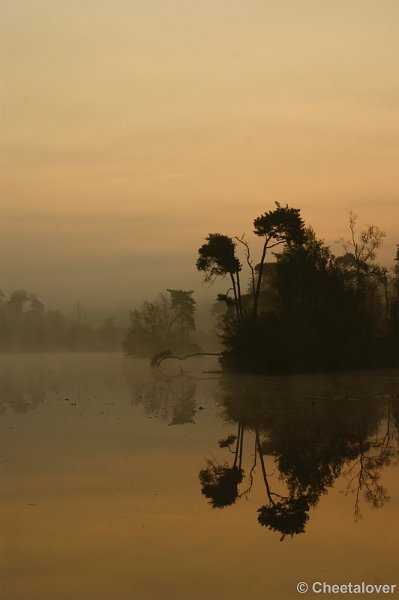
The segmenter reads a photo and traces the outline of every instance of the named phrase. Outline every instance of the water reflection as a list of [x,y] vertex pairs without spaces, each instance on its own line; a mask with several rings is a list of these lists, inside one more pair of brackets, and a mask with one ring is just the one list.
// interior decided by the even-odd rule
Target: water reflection
[[[128,388],[131,405],[143,407],[147,416],[154,417],[171,426],[194,424],[205,399],[216,399],[220,418],[232,427],[214,446],[202,448],[208,456],[199,472],[200,490],[212,509],[227,509],[236,503],[250,498],[255,486],[262,486],[264,500],[257,505],[257,519],[260,525],[285,537],[304,533],[313,510],[334,485],[350,499],[355,520],[359,519],[366,504],[379,509],[389,501],[389,491],[383,481],[383,471],[398,459],[399,399],[399,378],[397,372],[366,373],[280,378],[249,377],[224,375],[215,377],[198,366],[190,371],[180,367],[169,373],[163,369],[157,369],[150,373],[146,364],[126,361],[122,368]],[[101,415],[110,411],[120,391],[121,364],[116,359],[112,368],[100,370],[96,361],[75,357],[67,369],[48,359],[32,360],[29,369],[22,359],[14,359],[2,369],[0,380],[0,415],[8,408],[14,413],[25,414],[39,406],[50,390],[49,402],[72,399],[71,407],[84,400],[87,412],[91,406],[98,412],[104,388],[107,403],[103,403]]]
[[206,382],[218,381],[219,377],[214,375],[209,371],[205,371],[202,362],[198,361],[186,361],[190,366],[183,368],[175,361],[170,361],[169,369],[164,367],[152,369],[150,377],[137,377],[137,373],[131,369],[130,362],[125,363],[124,373],[129,387],[132,406],[142,406],[146,415],[150,417],[155,417],[171,425],[195,424],[196,413],[204,408],[198,403],[197,392],[197,385],[200,381],[201,387]]
[[0,416],[9,410],[13,413],[23,414],[31,412],[48,402],[52,403],[62,401],[73,406],[79,406],[82,400],[86,401],[90,398],[97,399],[101,396],[107,396],[108,400],[112,399],[121,382],[120,364],[117,356],[113,355],[61,355],[40,354],[36,355],[3,355],[0,370]]
[[[303,533],[309,518],[309,512],[341,476],[346,483],[343,492],[354,495],[354,519],[361,517],[361,499],[380,509],[389,499],[388,492],[381,482],[381,471],[398,457],[398,427],[399,399],[397,394],[376,393],[378,385],[371,385],[367,378],[354,381],[342,375],[328,380],[324,378],[282,379],[249,379],[222,377],[220,400],[225,420],[237,426],[237,432],[220,441],[218,446],[232,453],[232,461],[217,462],[213,459],[208,459],[206,466],[199,474],[202,492],[213,508],[223,508],[250,494],[256,476],[261,477],[265,492],[265,502],[258,510],[258,523],[271,530],[279,532],[282,537]],[[244,459],[251,464],[247,477],[242,467]],[[247,438],[246,450],[249,456],[243,457],[244,434]]]
[[[225,439],[219,441],[219,447],[224,448],[228,448],[234,456],[232,464],[224,463],[223,464],[217,463],[215,459],[208,459],[206,468],[200,471],[199,477],[201,482],[202,490],[203,495],[208,498],[210,503],[213,508],[223,508],[234,503],[239,496],[238,485],[242,483],[244,475],[242,467],[244,428],[240,423],[237,430],[237,435],[231,434]],[[230,448],[235,443],[235,450]]]
[[197,402],[195,397],[196,393],[196,385],[194,380],[188,375],[182,372],[177,376],[168,376],[159,371],[154,372],[154,376],[147,382],[138,381],[135,374],[126,369],[125,373],[129,387],[132,405],[142,405],[147,416],[153,416],[170,425],[180,425],[189,423],[193,424],[198,408]]
[[[312,510],[339,479],[339,488],[345,496],[353,496],[353,509],[355,521],[361,517],[362,502],[381,509],[389,500],[389,494],[381,479],[383,469],[394,462],[398,455],[398,428],[399,402],[397,374],[393,376],[388,374],[365,373],[283,378],[261,378],[222,375],[214,387],[223,420],[235,426],[233,431],[218,442],[219,452],[225,456],[218,460],[212,453],[199,473],[201,492],[213,509],[224,509],[249,496],[258,478],[264,490],[264,503],[257,509],[257,518],[260,525],[285,537],[304,533]],[[161,370],[155,370],[150,381],[138,384],[134,376],[128,377],[133,404],[142,404],[147,415],[157,417],[171,425],[192,423],[200,407],[196,398],[197,382],[193,374],[181,369],[170,376]]]
[[[398,466],[392,466],[398,455],[398,371],[330,377],[248,378],[221,375],[209,381],[209,362],[176,368],[169,376],[166,367],[153,375],[147,361],[128,360],[116,355],[2,356],[0,383],[2,441],[0,450],[1,490],[1,579],[7,598],[56,598],[63,589],[65,598],[80,597],[80,589],[86,589],[85,598],[183,598],[187,595],[257,599],[267,588],[270,598],[292,599],[297,581],[347,581],[368,578],[374,582],[393,581],[397,571]],[[353,514],[364,517],[361,524],[353,525]],[[286,538],[279,551],[279,538]]]
[[8,406],[15,413],[23,414],[33,410],[44,400],[46,389],[44,373],[40,370],[16,372],[11,370],[5,370],[1,373],[0,382],[0,415],[2,415]]

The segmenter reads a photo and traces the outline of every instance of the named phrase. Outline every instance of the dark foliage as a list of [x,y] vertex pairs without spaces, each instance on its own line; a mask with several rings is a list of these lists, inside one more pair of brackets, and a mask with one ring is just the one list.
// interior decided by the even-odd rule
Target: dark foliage
[[230,434],[224,439],[219,440],[218,444],[220,448],[228,448],[237,440],[237,436],[233,434]]
[[222,508],[230,505],[234,503],[238,496],[238,486],[241,482],[243,478],[243,470],[235,466],[230,467],[226,464],[219,465],[208,459],[208,465],[206,469],[201,470],[199,476],[202,488],[202,493],[209,501],[213,508]]
[[282,539],[287,535],[292,535],[303,533],[309,517],[308,513],[309,505],[305,497],[298,498],[289,498],[267,506],[265,505],[258,509],[258,521],[261,525],[266,527],[273,531],[279,531],[282,535]]
[[199,250],[199,257],[196,264],[198,270],[204,272],[207,280],[211,281],[214,277],[221,276],[225,276],[226,274],[235,273],[242,268],[238,259],[235,255],[235,244],[230,237],[217,233],[207,235],[206,242]]
[[393,280],[387,290],[385,306],[381,286],[381,270],[369,267],[361,272],[362,279],[360,287],[357,271],[353,269],[353,261],[348,257],[344,260],[337,260],[321,240],[317,239],[313,231],[308,227],[303,234],[302,243],[286,245],[283,251],[276,255],[276,262],[266,270],[269,275],[262,288],[259,300],[259,310],[257,315],[248,314],[239,322],[230,317],[224,320],[222,335],[224,345],[223,364],[228,368],[258,372],[282,373],[312,370],[316,371],[385,366],[393,366],[398,363],[398,297]]

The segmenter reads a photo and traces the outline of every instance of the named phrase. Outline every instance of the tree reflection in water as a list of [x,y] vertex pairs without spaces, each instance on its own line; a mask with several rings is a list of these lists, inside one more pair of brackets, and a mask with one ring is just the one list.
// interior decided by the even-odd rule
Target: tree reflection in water
[[361,517],[360,508],[360,499],[362,491],[365,498],[373,507],[378,508],[382,507],[390,499],[385,488],[381,483],[381,473],[382,468],[391,464],[393,460],[398,454],[397,444],[398,440],[398,422],[394,416],[397,412],[399,403],[397,398],[395,402],[388,404],[387,409],[387,415],[384,422],[385,432],[383,430],[379,433],[384,433],[382,439],[377,439],[365,441],[359,439],[358,455],[356,459],[342,472],[347,481],[346,494],[353,493],[355,496],[354,512],[356,521]]
[[[256,478],[260,476],[265,492],[265,503],[258,508],[258,523],[268,529],[280,533],[282,539],[305,532],[310,511],[331,488],[339,477],[344,481],[343,494],[354,496],[354,520],[361,518],[361,500],[376,508],[381,508],[389,499],[388,491],[381,482],[381,471],[398,457],[399,394],[397,372],[390,375],[386,373],[357,373],[285,377],[263,377],[223,375],[219,380],[218,398],[224,419],[237,429],[217,444],[227,454],[225,459],[208,458],[204,467],[199,473],[201,492],[213,508],[225,508],[250,495]],[[153,379],[145,386],[137,386],[133,378],[130,383],[134,403],[143,404],[147,413],[171,424],[193,423],[198,408],[195,379],[182,371],[178,375],[168,376],[156,370]],[[247,476],[243,467],[247,464]]]
[[[227,439],[219,441],[219,447],[227,447],[234,455],[233,466],[229,466],[227,462],[220,464],[216,463],[215,459],[208,459],[206,468],[200,471],[199,477],[201,482],[203,495],[208,498],[213,508],[222,508],[229,505],[234,504],[238,496],[238,486],[243,480],[242,460],[243,448],[244,428],[240,425],[238,425],[237,435],[230,435]],[[235,449],[233,452],[230,447],[235,443]]]
[[46,381],[43,372],[39,369],[32,371],[28,371],[21,369],[5,370],[1,373],[0,382],[0,415],[4,413],[8,405],[14,413],[24,414],[37,408],[44,399],[46,391]]
[[156,417],[170,425],[193,424],[195,415],[198,409],[196,398],[196,388],[195,381],[188,375],[182,371],[178,376],[169,376],[163,373],[159,370],[154,370],[153,376],[149,382],[142,383],[138,382],[135,374],[130,374],[128,369],[125,373],[131,394],[131,405],[142,405],[147,415]]
[[[355,495],[354,515],[356,520],[360,517],[360,502],[362,497],[375,508],[381,508],[389,499],[387,491],[381,483],[381,471],[398,456],[398,425],[399,399],[396,393],[382,395],[377,382],[370,386],[370,377],[337,376],[299,378],[246,378],[223,377],[221,381],[221,403],[226,420],[237,425],[242,440],[245,432],[254,439],[253,460],[246,483],[242,463],[242,443],[240,450],[240,478],[226,482],[227,463],[220,465],[209,461],[206,469],[200,472],[201,491],[210,501],[211,506],[222,508],[251,492],[255,474],[260,470],[266,493],[266,503],[258,509],[258,522],[269,529],[281,533],[281,539],[304,532],[309,518],[309,510],[317,505],[321,496],[327,493],[338,477],[343,476],[347,482],[345,493]],[[277,490],[273,489],[268,473],[277,468],[278,473]],[[238,487],[242,482],[245,487],[240,493]],[[229,484],[230,496],[225,492]]]

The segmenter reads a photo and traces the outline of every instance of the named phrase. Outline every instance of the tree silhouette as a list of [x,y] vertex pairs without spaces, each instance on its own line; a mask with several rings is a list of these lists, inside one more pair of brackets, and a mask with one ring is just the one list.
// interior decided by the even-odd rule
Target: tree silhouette
[[282,534],[281,541],[287,535],[293,536],[304,532],[306,524],[309,519],[308,511],[309,509],[309,503],[305,497],[294,498],[290,497],[277,502],[272,501],[270,505],[264,505],[258,509],[258,521],[261,525],[266,527],[273,531],[277,531]]
[[221,464],[217,463],[214,459],[207,459],[207,467],[199,472],[199,478],[202,486],[201,491],[204,496],[209,499],[213,508],[223,508],[232,504],[236,501],[239,495],[238,490],[238,485],[242,482],[244,474],[242,467],[244,428],[238,423],[238,428],[237,435],[230,435],[225,439],[219,441],[219,447],[224,448],[229,448],[235,442],[234,461],[231,467],[226,462]]
[[169,337],[171,329],[175,324],[179,323],[180,342],[189,341],[189,332],[195,329],[195,319],[196,301],[192,298],[193,290],[186,291],[177,289],[168,289],[170,296],[170,304],[173,315],[169,322],[167,334],[167,340]]
[[[250,246],[244,234],[232,238],[219,234],[210,234],[206,242],[199,250],[197,268],[205,273],[205,280],[212,282],[218,277],[230,276],[232,287],[226,293],[218,295],[218,301],[225,303],[227,308],[218,323],[224,348],[221,359],[222,364],[226,369],[254,372],[272,373],[306,371],[329,371],[341,369],[398,365],[399,358],[399,284],[398,267],[393,271],[375,264],[376,253],[385,235],[377,225],[370,225],[357,233],[357,216],[351,213],[350,220],[351,238],[344,241],[345,255],[336,258],[329,248],[302,219],[299,209],[276,203],[276,207],[254,219],[254,233],[264,241],[260,261],[255,265],[251,255]],[[249,282],[245,293],[241,293],[240,282],[242,266],[235,253],[236,243],[240,245],[249,270]],[[270,251],[275,260],[266,262],[266,257]],[[234,301],[229,295],[232,289]]]
[[202,488],[202,494],[209,499],[210,503],[213,508],[222,508],[234,504],[238,496],[238,486],[241,482],[243,478],[243,471],[236,466],[229,467],[228,463],[218,464],[212,459],[208,459],[206,468],[200,471],[199,476]]
[[365,284],[372,265],[376,257],[376,251],[381,245],[386,234],[377,225],[369,225],[358,234],[357,229],[358,216],[350,210],[349,217],[350,238],[346,240],[340,239],[347,254],[351,253],[353,257],[354,261],[355,279],[358,305],[361,300],[361,291]]
[[258,275],[255,289],[254,304],[254,313],[257,317],[259,298],[263,274],[263,269],[266,256],[267,250],[282,244],[290,245],[302,243],[304,236],[304,223],[300,215],[300,209],[291,208],[287,205],[283,208],[277,201],[275,210],[268,211],[254,220],[254,233],[258,236],[264,238],[264,241],[261,258],[258,269]]
[[200,247],[198,251],[199,255],[196,264],[197,269],[205,273],[205,281],[213,283],[217,277],[224,277],[229,274],[231,280],[236,311],[237,320],[240,321],[242,317],[242,308],[240,278],[239,274],[242,267],[238,258],[236,257],[235,250],[236,245],[231,238],[225,235],[217,233],[207,235],[207,242]]
[[195,329],[195,301],[192,297],[193,290],[176,290],[168,289],[169,295],[161,293],[152,301],[147,300],[143,303],[141,309],[130,310],[130,318],[129,327],[121,346],[126,354],[134,356],[147,356],[161,353],[167,350],[180,351],[198,351],[202,349],[189,341],[189,333]]

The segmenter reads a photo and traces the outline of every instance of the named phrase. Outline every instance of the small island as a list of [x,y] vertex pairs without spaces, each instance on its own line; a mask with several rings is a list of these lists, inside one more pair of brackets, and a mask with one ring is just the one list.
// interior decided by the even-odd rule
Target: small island
[[[330,249],[303,220],[299,209],[276,203],[276,207],[253,220],[254,234],[264,240],[260,259],[257,263],[252,258],[250,246],[245,236],[232,237],[218,233],[210,233],[200,248],[196,268],[205,275],[205,282],[211,284],[218,278],[227,278],[230,286],[224,294],[218,294],[218,301],[226,306],[219,322],[219,332],[222,342],[221,364],[227,370],[269,374],[328,371],[398,366],[399,359],[399,244],[392,269],[376,264],[376,254],[386,234],[376,225],[369,225],[363,230],[358,231],[358,216],[350,212],[348,238],[341,238],[342,255],[336,257]],[[245,279],[244,266],[238,255],[238,246],[243,250],[248,274]],[[266,262],[271,253],[273,260]]]

